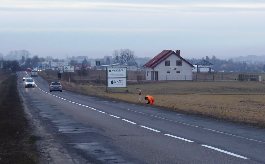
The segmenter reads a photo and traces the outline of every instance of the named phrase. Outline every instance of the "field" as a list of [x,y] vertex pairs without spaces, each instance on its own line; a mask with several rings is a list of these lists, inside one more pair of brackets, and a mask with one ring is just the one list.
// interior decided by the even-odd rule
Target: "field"
[[[251,81],[238,81],[234,79],[238,74],[233,75],[229,74],[230,80],[218,81],[204,80],[193,82],[178,81],[174,82],[170,81],[156,82],[146,82],[148,81],[132,82],[128,83],[127,88],[106,88],[105,84],[88,82],[86,83],[77,80],[74,82],[62,81],[64,89],[88,95],[97,96],[144,105],[146,105],[144,98],[146,94],[153,96],[155,100],[154,106],[173,111],[190,114],[201,115],[205,117],[209,117],[245,124],[257,126],[265,128],[265,82]],[[139,102],[139,91],[140,89],[142,94],[141,98],[141,102]],[[44,71],[42,74],[43,78],[48,78]],[[57,78],[49,76],[49,80]],[[219,78],[227,77],[223,75]]]

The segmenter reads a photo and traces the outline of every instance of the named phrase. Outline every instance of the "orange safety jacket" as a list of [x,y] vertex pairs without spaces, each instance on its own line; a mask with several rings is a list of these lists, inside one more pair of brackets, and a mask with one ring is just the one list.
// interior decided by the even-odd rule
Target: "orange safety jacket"
[[147,96],[148,104],[149,102],[152,106],[155,100],[154,97],[147,95],[146,98]]

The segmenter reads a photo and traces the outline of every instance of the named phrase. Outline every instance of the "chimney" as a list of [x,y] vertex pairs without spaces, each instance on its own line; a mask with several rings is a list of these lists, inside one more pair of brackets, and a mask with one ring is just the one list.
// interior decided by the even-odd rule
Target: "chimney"
[[176,55],[180,56],[180,50],[176,50]]

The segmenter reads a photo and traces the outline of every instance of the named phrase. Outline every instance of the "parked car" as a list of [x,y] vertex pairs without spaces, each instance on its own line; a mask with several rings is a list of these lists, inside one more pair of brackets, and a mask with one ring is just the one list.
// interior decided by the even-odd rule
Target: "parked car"
[[25,88],[30,87],[35,87],[35,80],[34,82],[33,78],[25,78],[24,84],[25,82]]
[[62,86],[60,82],[51,82],[49,88],[50,88],[50,92],[54,91],[58,91],[62,92]]

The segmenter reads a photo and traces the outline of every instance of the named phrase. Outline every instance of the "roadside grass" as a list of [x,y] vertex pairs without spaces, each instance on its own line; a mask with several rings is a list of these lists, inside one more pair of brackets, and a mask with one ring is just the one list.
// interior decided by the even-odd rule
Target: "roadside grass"
[[163,82],[129,85],[128,88],[128,92],[126,92],[126,88],[108,88],[108,93],[105,86],[81,85],[74,86],[85,94],[89,94],[116,99],[129,102],[139,103],[139,91],[140,89],[142,94],[141,99],[141,103],[144,104],[145,102],[144,98],[146,94],[152,95],[155,99],[155,106],[163,107],[168,110],[192,114],[202,115],[208,117],[216,118],[235,122],[263,127],[265,127],[265,84],[260,82],[231,82]]
[[0,84],[4,79],[8,78],[11,73],[12,72],[5,72],[2,70],[0,70]]
[[35,143],[30,140],[31,132],[29,123],[26,118],[24,113],[23,106],[20,100],[19,95],[17,88],[17,78],[14,74],[7,77],[1,82],[0,89],[0,149],[0,163],[3,164],[15,163],[26,164],[38,163],[38,152],[37,154]]
[[[247,81],[242,82],[234,80],[229,81],[213,82],[210,81],[206,82],[196,82],[174,81],[152,82],[147,81],[138,83],[128,83],[127,88],[107,88],[103,85],[84,84],[72,83],[69,86],[66,81],[61,81],[63,85],[63,89],[87,95],[102,97],[115,100],[135,103],[141,105],[146,105],[144,98],[147,95],[152,95],[155,99],[154,106],[168,110],[184,113],[198,115],[239,123],[257,126],[265,128],[265,82]],[[140,89],[142,94],[141,101],[139,104],[139,91]],[[231,77],[236,75],[230,75]]]

